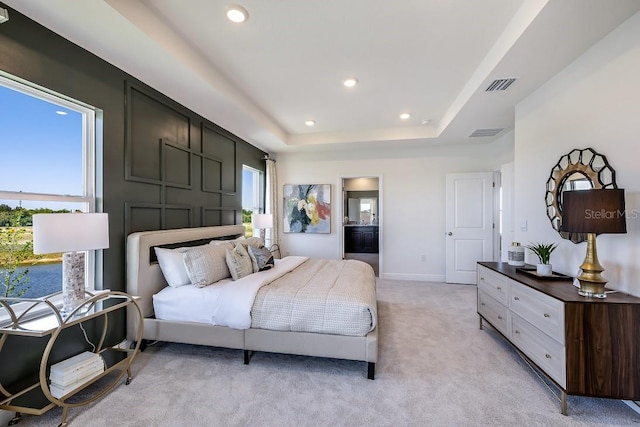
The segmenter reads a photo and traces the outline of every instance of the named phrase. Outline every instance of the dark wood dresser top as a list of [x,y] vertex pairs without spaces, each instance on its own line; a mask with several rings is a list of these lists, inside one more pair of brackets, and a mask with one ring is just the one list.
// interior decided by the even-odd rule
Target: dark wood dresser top
[[536,278],[524,273],[518,272],[516,267],[503,262],[478,262],[478,264],[500,273],[514,280],[524,284],[541,292],[562,301],[569,303],[604,304],[613,304],[617,303],[632,304],[640,304],[640,298],[619,292],[612,292],[607,294],[607,298],[589,298],[580,296],[577,292],[577,288],[574,286],[572,281],[566,280],[545,280]]

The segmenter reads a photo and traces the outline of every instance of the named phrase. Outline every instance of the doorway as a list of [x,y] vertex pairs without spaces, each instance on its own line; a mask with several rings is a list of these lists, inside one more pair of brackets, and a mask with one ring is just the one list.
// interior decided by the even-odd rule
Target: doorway
[[341,242],[343,259],[356,259],[371,264],[377,278],[381,275],[382,233],[382,213],[381,177],[343,177],[341,182],[342,192],[342,237]]
[[446,174],[446,181],[446,275],[445,282],[450,283],[476,284],[477,261],[494,261],[494,245],[496,240],[494,191],[496,178],[493,172],[482,172],[478,173],[466,173]]

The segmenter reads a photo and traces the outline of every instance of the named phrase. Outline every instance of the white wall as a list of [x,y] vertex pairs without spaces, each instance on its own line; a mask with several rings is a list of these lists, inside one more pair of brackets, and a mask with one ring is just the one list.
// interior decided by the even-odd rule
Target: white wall
[[[332,184],[332,234],[280,234],[283,255],[291,254],[334,259],[341,257],[341,177],[380,176],[381,199],[380,203],[382,272],[384,277],[412,280],[443,281],[445,272],[445,177],[446,173],[489,171],[499,170],[500,164],[511,160],[513,155],[513,134],[509,133],[492,144],[440,146],[400,151],[393,150],[353,152],[279,154],[277,158],[277,168],[280,196],[282,202],[282,184]],[[421,261],[422,254],[426,255],[426,261]]]
[[[561,156],[576,148],[591,147],[606,157],[615,170],[618,187],[626,189],[627,225],[628,235],[602,235],[597,238],[598,254],[610,287],[640,296],[640,220],[637,215],[640,210],[640,51],[640,12],[620,26],[516,107],[515,138],[515,216],[517,225],[522,220],[528,220],[528,231],[522,231],[516,225],[514,237],[524,243],[540,241],[561,243],[551,259],[555,271],[574,275],[585,256],[586,242],[577,245],[561,238],[552,228],[545,212],[545,184],[552,168]],[[526,260],[536,263],[529,252]]]
[[515,232],[514,189],[514,162],[510,162],[502,165],[500,169],[501,175],[502,199],[502,223],[501,246],[501,255],[500,260],[504,262],[508,262],[508,249],[512,242],[515,241]]

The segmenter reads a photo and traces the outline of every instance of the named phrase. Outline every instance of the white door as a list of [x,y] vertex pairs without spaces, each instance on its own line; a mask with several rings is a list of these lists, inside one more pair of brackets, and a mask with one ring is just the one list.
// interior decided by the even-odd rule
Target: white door
[[493,172],[486,173],[473,173],[447,174],[446,181],[446,283],[455,283],[476,284],[477,261],[493,261],[493,239],[494,227],[493,214],[494,210],[493,197]]

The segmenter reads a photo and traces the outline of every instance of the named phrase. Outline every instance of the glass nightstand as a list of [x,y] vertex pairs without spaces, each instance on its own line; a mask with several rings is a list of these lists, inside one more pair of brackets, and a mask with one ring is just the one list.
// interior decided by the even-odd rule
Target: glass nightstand
[[[43,298],[0,298],[0,303],[6,315],[0,323],[0,354],[9,339],[47,339],[47,343],[42,353],[39,368],[26,378],[12,379],[5,385],[6,379],[0,376],[0,389],[1,395],[0,409],[15,411],[16,415],[9,425],[19,422],[22,413],[41,415],[57,405],[63,408],[61,426],[67,426],[66,420],[69,408],[88,404],[102,397],[114,388],[121,378],[127,373],[126,385],[132,381],[130,367],[139,350],[142,334],[142,327],[139,328],[134,348],[123,348],[119,346],[105,346],[105,340],[109,327],[109,314],[133,305],[142,325],[142,314],[135,297],[122,292],[112,291],[89,294],[84,303],[67,315],[63,315],[53,302],[58,294]],[[74,326],[79,326],[84,334],[85,340],[94,347],[89,350],[100,355],[105,365],[104,372],[83,383],[65,395],[58,398],[52,396],[48,379],[51,365],[52,352],[58,338],[63,331]],[[102,388],[82,400],[71,399],[74,395],[109,374],[114,374]],[[96,345],[88,340],[84,326],[85,323],[93,322],[98,337]],[[68,358],[81,352],[76,351],[66,355],[63,359]],[[20,310],[13,309],[19,303]]]

